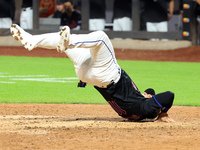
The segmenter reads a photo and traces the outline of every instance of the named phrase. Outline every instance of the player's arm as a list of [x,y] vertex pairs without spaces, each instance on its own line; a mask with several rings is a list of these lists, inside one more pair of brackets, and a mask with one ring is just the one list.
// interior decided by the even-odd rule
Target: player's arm
[[171,0],[169,3],[169,13],[168,20],[170,20],[172,18],[174,10],[174,0]]

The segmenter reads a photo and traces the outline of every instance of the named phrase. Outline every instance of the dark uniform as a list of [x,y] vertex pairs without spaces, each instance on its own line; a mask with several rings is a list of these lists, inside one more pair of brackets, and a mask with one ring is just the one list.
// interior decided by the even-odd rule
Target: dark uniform
[[147,22],[152,22],[156,23],[166,21],[168,20],[168,7],[169,9],[168,5],[171,0],[144,0],[144,9],[143,16],[142,16],[144,21]]
[[14,20],[15,14],[15,1],[13,0],[0,0],[0,18],[11,18],[11,20]]
[[140,92],[134,83],[128,75],[124,70],[122,70],[120,79],[117,83],[113,83],[106,88],[100,88],[95,86],[95,87],[112,107],[121,117],[127,118],[130,120],[134,120],[136,121],[141,120],[147,118],[153,119],[153,118],[157,117],[160,111],[165,112],[169,111],[168,110],[172,105],[174,99],[174,95],[173,93],[169,91],[155,95],[151,98],[145,98]]
[[23,0],[22,4],[22,8],[25,8],[32,7],[32,0]]
[[118,18],[127,17],[132,18],[132,1],[130,0],[115,0],[114,3],[114,8],[113,13],[114,11],[113,18],[113,19]]
[[61,18],[62,13],[60,11],[56,10],[52,18]]
[[105,0],[90,0],[90,19],[104,18],[107,16],[105,15],[106,5]]
[[74,10],[72,14],[73,15],[69,17],[67,14],[68,13],[63,13],[61,16],[61,24],[59,25],[63,26],[67,26],[66,25],[70,27],[70,29],[72,29],[80,25],[81,25],[81,15],[79,11],[75,10]]

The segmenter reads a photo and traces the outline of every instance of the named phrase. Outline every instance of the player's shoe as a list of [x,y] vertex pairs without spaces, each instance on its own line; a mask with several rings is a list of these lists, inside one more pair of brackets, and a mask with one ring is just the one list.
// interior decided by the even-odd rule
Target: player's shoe
[[10,30],[10,31],[12,35],[15,39],[15,40],[20,41],[23,46],[30,51],[34,48],[34,44],[31,42],[32,38],[32,35],[26,32],[20,27],[16,24],[12,24]]
[[69,44],[70,32],[70,28],[67,26],[65,26],[61,29],[60,34],[60,40],[57,46],[57,51],[62,53],[63,52],[66,50]]

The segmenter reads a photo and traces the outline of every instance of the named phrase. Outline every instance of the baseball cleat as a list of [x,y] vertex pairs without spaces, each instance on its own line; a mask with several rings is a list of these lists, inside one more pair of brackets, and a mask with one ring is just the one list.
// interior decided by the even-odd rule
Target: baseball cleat
[[34,46],[30,41],[32,37],[32,35],[26,32],[20,27],[16,24],[12,24],[10,30],[11,34],[15,40],[20,41],[23,46],[30,51],[34,48]]
[[70,29],[68,26],[65,26],[61,29],[60,34],[60,40],[57,46],[57,51],[62,53],[63,52],[66,50],[69,44]]

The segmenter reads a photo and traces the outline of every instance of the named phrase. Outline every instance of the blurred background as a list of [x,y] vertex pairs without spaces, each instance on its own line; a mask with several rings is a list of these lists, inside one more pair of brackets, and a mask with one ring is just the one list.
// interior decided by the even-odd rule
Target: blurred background
[[199,39],[200,35],[199,28],[199,17],[200,13],[199,0],[97,0],[24,0],[0,0],[0,36],[10,36],[9,30],[10,24],[15,23],[19,25],[26,30],[33,34],[39,34],[59,31],[62,26],[67,25],[72,29],[72,33],[88,33],[97,30],[104,30],[111,39],[126,39],[156,41],[186,41],[191,43],[191,45],[199,45],[200,43]]

